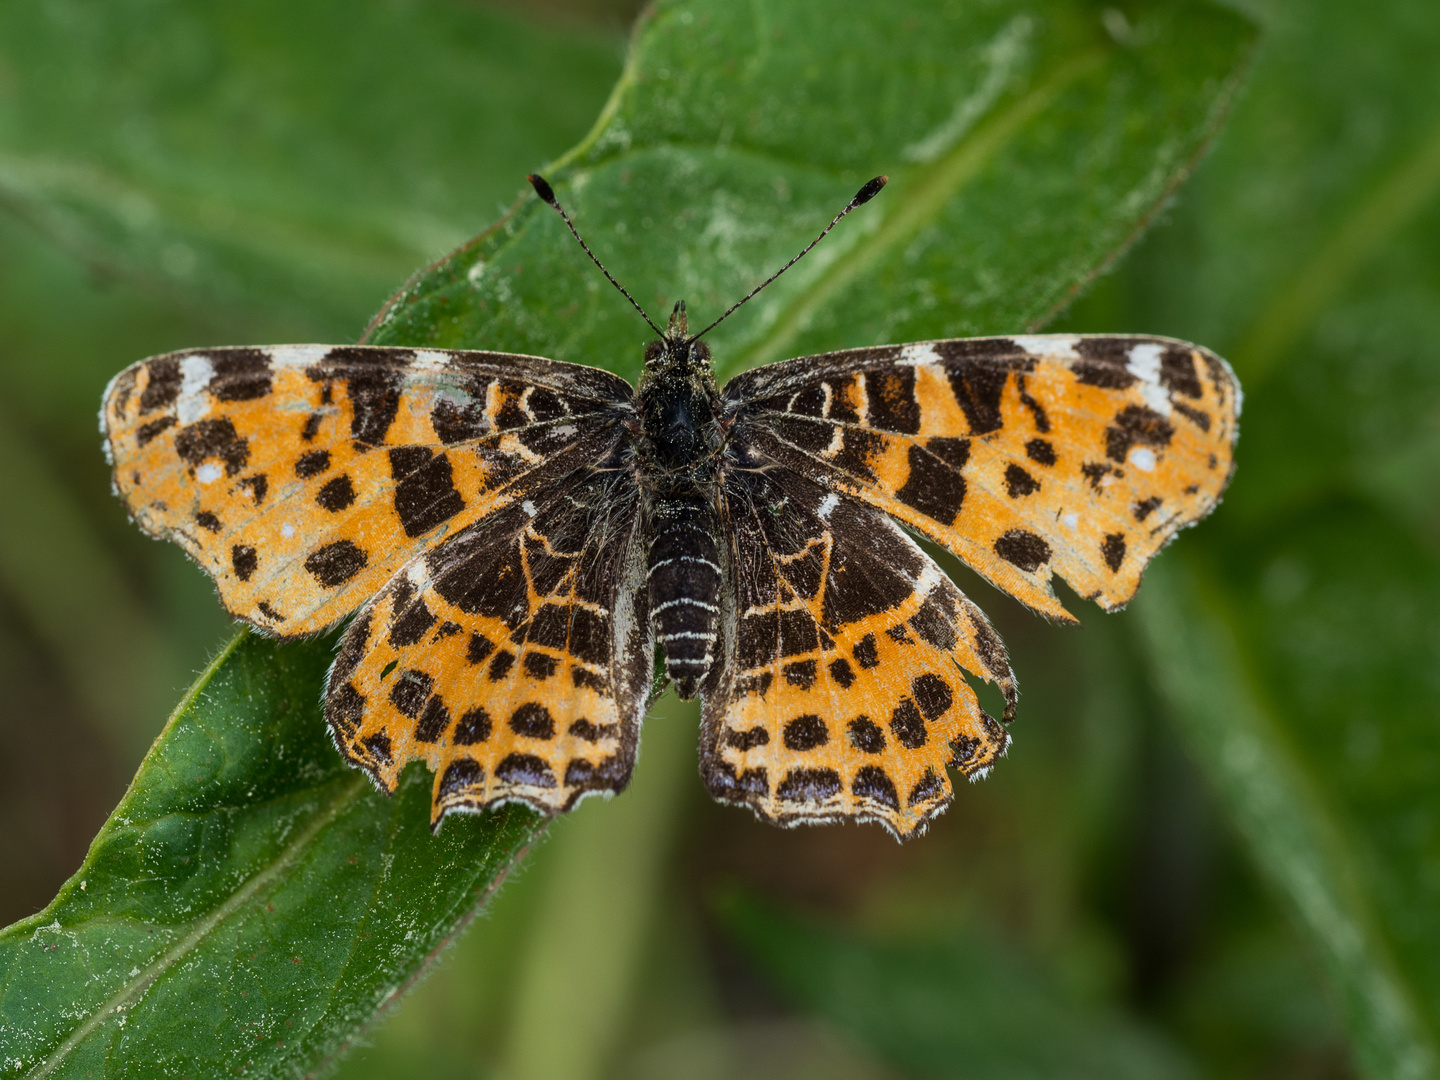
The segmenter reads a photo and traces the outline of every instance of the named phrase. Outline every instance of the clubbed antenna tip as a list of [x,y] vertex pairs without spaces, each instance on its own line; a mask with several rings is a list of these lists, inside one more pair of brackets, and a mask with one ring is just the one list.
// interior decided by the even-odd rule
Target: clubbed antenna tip
[[888,181],[888,176],[880,175],[867,182],[825,228],[820,234],[786,264],[733,305],[703,330],[688,339],[694,341],[708,333],[802,258],[812,249],[849,213],[870,200],[881,191]]
[[558,208],[558,203],[553,190],[546,180],[538,174],[528,174],[527,178],[532,185],[537,195],[550,206]]
[[538,196],[551,207],[556,210],[584,252],[600,270],[606,278],[631,304],[656,334],[663,337],[663,333],[650,318],[634,298],[610,273],[581,237],[565,210],[559,203],[553,190],[547,181],[537,174],[528,174],[527,178]]
[[[846,208],[847,212],[864,204],[878,194],[888,181],[888,176],[880,175],[867,182],[857,193]],[[532,182],[539,180],[539,183],[544,183],[544,181],[532,176]]]

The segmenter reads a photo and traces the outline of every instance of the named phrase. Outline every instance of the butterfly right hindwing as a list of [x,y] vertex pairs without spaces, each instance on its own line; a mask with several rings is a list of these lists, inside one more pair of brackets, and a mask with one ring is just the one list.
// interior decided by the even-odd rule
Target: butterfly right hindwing
[[853,818],[879,821],[901,837],[914,835],[951,800],[947,766],[980,775],[1003,753],[1009,739],[1002,725],[983,712],[964,672],[998,684],[1007,699],[1007,721],[1015,700],[1014,682],[1003,646],[985,618],[908,536],[880,513],[735,446],[724,497],[731,542],[727,556],[733,584],[717,668],[705,692],[700,765],[710,792],[721,800],[749,805],[764,818],[782,823]]

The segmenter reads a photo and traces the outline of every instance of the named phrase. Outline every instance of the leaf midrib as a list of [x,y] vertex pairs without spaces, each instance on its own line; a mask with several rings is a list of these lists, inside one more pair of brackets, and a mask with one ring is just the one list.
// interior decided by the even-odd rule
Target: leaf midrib
[[[318,835],[366,790],[365,775],[355,772],[333,781],[334,792],[328,801],[268,866],[250,878],[222,903],[191,923],[188,931],[90,1014],[54,1051],[25,1075],[35,1080],[51,1075],[84,1040],[112,1015],[137,1002],[152,985],[174,964],[197,947],[219,926],[298,860]],[[221,657],[227,656],[232,649],[222,651]]]

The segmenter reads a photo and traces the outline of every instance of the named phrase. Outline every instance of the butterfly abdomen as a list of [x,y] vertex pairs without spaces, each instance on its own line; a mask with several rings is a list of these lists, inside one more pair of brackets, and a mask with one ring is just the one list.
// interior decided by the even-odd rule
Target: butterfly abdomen
[[651,619],[657,638],[665,650],[666,672],[682,699],[694,698],[712,661],[717,632],[721,579],[717,543],[718,525],[712,504],[699,493],[655,495],[651,503],[652,540],[647,562]]

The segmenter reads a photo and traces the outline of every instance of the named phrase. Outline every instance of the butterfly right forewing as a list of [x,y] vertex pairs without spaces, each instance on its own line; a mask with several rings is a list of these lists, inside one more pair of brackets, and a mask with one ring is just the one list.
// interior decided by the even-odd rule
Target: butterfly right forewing
[[1238,383],[1223,360],[1199,346],[1158,337],[1055,335],[939,341],[851,350],[770,365],[738,376],[724,390],[738,433],[790,468],[863,499],[944,546],[1007,592],[1054,619],[1074,621],[1054,594],[1049,578],[1057,572],[1082,595],[1113,611],[1133,596],[1146,563],[1178,530],[1200,519],[1215,506],[1231,473],[1240,402]]

